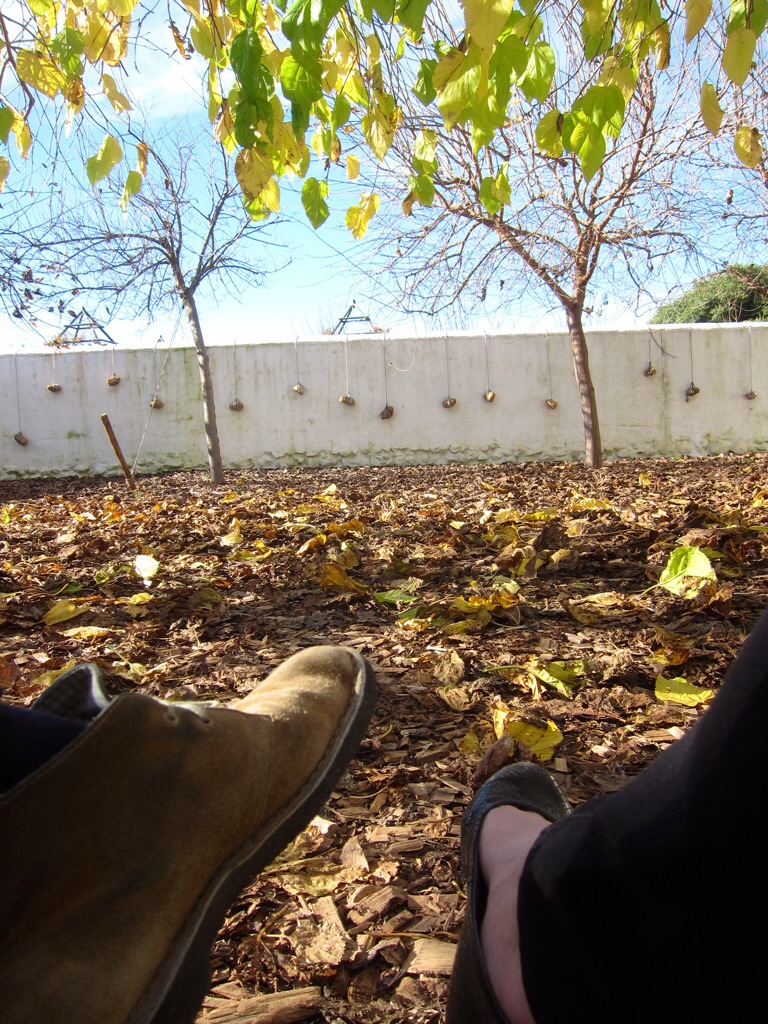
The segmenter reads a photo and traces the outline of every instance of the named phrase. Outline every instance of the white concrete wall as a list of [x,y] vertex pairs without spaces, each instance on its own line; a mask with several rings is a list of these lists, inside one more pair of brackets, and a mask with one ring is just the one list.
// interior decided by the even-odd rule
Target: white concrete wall
[[[569,341],[566,334],[482,335],[467,333],[402,339],[374,336],[237,346],[239,413],[228,408],[235,395],[233,348],[213,348],[211,358],[223,455],[226,468],[580,459],[583,453],[583,434]],[[158,391],[164,408],[150,411],[150,403],[166,352],[121,348],[76,350],[54,353],[0,355],[0,477],[119,473],[119,469],[99,417],[107,412],[129,463],[133,463],[144,435],[137,473],[206,466],[198,371],[194,349],[171,349]],[[743,398],[749,390],[750,328],[734,325],[628,331],[592,330],[588,339],[606,457],[699,454],[768,449],[768,325],[751,327],[752,381],[757,400]],[[395,415],[384,421],[378,415],[385,405],[385,364],[388,398]],[[694,381],[701,393],[686,401],[686,390],[691,382],[691,349]],[[550,394],[547,348],[556,410],[545,406]],[[297,352],[304,395],[295,394]],[[354,408],[338,402],[347,389],[347,375]],[[643,376],[649,357],[649,336],[655,376]],[[497,395],[493,404],[483,400],[488,381]],[[20,426],[29,443],[22,447],[13,439]],[[121,384],[109,388],[113,360]],[[46,389],[54,375],[62,390],[55,394]],[[446,410],[441,403],[450,391],[456,407]]]

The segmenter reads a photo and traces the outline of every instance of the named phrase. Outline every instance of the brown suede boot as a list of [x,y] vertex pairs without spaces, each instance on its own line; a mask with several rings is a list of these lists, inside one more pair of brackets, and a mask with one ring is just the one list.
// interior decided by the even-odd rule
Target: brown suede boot
[[231,901],[315,815],[358,748],[374,706],[373,669],[357,651],[317,646],[292,657],[232,708],[173,706],[139,694],[125,694],[108,703],[75,742],[0,799],[0,1018],[4,1024],[186,1024],[193,1021],[209,982],[208,952]]

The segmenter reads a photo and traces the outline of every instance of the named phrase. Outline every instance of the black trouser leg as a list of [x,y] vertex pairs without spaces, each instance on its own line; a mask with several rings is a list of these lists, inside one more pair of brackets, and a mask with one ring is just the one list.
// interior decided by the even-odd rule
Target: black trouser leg
[[42,765],[66,746],[86,727],[84,723],[29,709],[0,703],[0,793],[7,791]]
[[691,730],[617,794],[590,803],[545,830],[528,857],[520,886],[519,915],[524,985],[537,1024],[620,1024],[673,1022],[677,1024],[740,1024],[768,1017],[762,984],[768,958],[768,862],[764,838],[766,757],[768,745],[768,615],[764,615],[746,642],[709,709]]

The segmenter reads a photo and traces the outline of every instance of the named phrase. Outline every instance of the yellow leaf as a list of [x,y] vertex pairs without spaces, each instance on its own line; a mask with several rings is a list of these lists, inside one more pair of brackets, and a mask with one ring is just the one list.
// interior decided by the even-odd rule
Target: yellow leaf
[[317,550],[325,545],[327,538],[324,533],[318,533],[302,544],[297,551],[297,555],[301,556],[309,552]]
[[10,163],[7,157],[3,156],[0,156],[0,192],[1,194],[10,171]]
[[717,136],[719,132],[723,117],[723,111],[719,101],[715,87],[709,81],[702,84],[700,106],[703,121],[708,130],[713,136]]
[[65,88],[66,84],[65,76],[56,64],[39,54],[29,50],[21,49],[16,56],[16,68],[19,78],[24,82],[45,95],[52,98]]
[[763,147],[761,143],[761,134],[757,128],[743,125],[737,129],[734,145],[734,150],[739,160],[750,169],[754,169],[760,161],[763,155]]
[[695,686],[681,677],[669,678],[659,675],[656,680],[655,691],[656,698],[664,702],[680,704],[691,707],[710,701],[714,696],[713,690]]
[[345,217],[345,223],[356,239],[362,239],[366,233],[369,222],[376,213],[379,207],[379,196],[375,193],[362,193],[359,205],[349,207]]
[[647,473],[641,472],[638,477],[638,484],[643,487],[648,487],[652,486],[652,479]]
[[236,176],[244,195],[249,202],[257,200],[264,190],[273,173],[273,166],[270,157],[259,149],[242,149],[236,158],[235,169]]
[[493,50],[500,34],[508,18],[513,6],[513,0],[461,0],[464,11],[466,29],[472,40],[489,56]]
[[548,720],[546,730],[514,717],[510,711],[503,704],[493,710],[493,723],[496,736],[498,740],[507,735],[526,746],[540,761],[548,761],[553,757],[555,747],[563,741],[563,735],[553,721]]
[[137,154],[137,168],[142,176],[146,176],[149,152],[149,145],[143,142],[141,142],[136,144]]
[[22,115],[18,115],[15,119],[11,129],[16,139],[17,150],[23,158],[27,158],[32,145],[32,136],[28,124]]
[[348,154],[346,161],[347,176],[348,180],[357,180],[360,170],[360,163],[359,158],[352,154]]
[[63,599],[56,602],[42,618],[46,625],[51,625],[74,618],[82,614],[88,610],[87,605],[69,600]]
[[126,96],[118,89],[114,79],[111,75],[104,73],[101,80],[104,93],[114,110],[119,113],[132,110],[130,102]]
[[324,568],[323,574],[318,581],[322,586],[334,587],[343,591],[363,594],[369,592],[369,587],[354,580],[350,577],[342,567],[332,562],[327,562]]
[[686,28],[685,35],[686,43],[690,43],[701,30],[709,17],[712,9],[712,0],[686,0]]
[[280,188],[275,178],[271,178],[262,192],[259,197],[259,201],[270,210],[274,213],[279,213],[280,207]]
[[235,518],[232,523],[232,527],[229,533],[220,538],[220,543],[226,547],[236,547],[242,544],[244,540],[239,521]]
[[154,599],[149,593],[144,592],[140,592],[128,597],[118,598],[116,603],[130,605],[132,606],[145,604],[150,602]]
[[62,635],[75,639],[82,640],[94,640],[101,639],[109,635],[113,631],[107,628],[98,626],[82,626],[67,629],[61,631]]
[[745,82],[751,68],[756,44],[756,37],[755,32],[748,28],[739,28],[732,32],[728,37],[722,58],[722,67],[729,79],[738,86],[742,86]]
[[478,737],[475,732],[469,731],[463,738],[458,745],[461,752],[468,754],[472,754],[476,755],[480,753],[480,742]]

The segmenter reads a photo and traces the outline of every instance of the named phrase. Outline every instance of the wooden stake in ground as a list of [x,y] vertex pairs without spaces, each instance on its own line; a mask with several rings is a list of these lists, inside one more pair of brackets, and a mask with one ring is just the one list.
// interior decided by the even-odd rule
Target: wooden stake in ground
[[137,487],[130,468],[125,459],[107,414],[102,414],[100,417],[122,469],[129,487],[135,491]]

